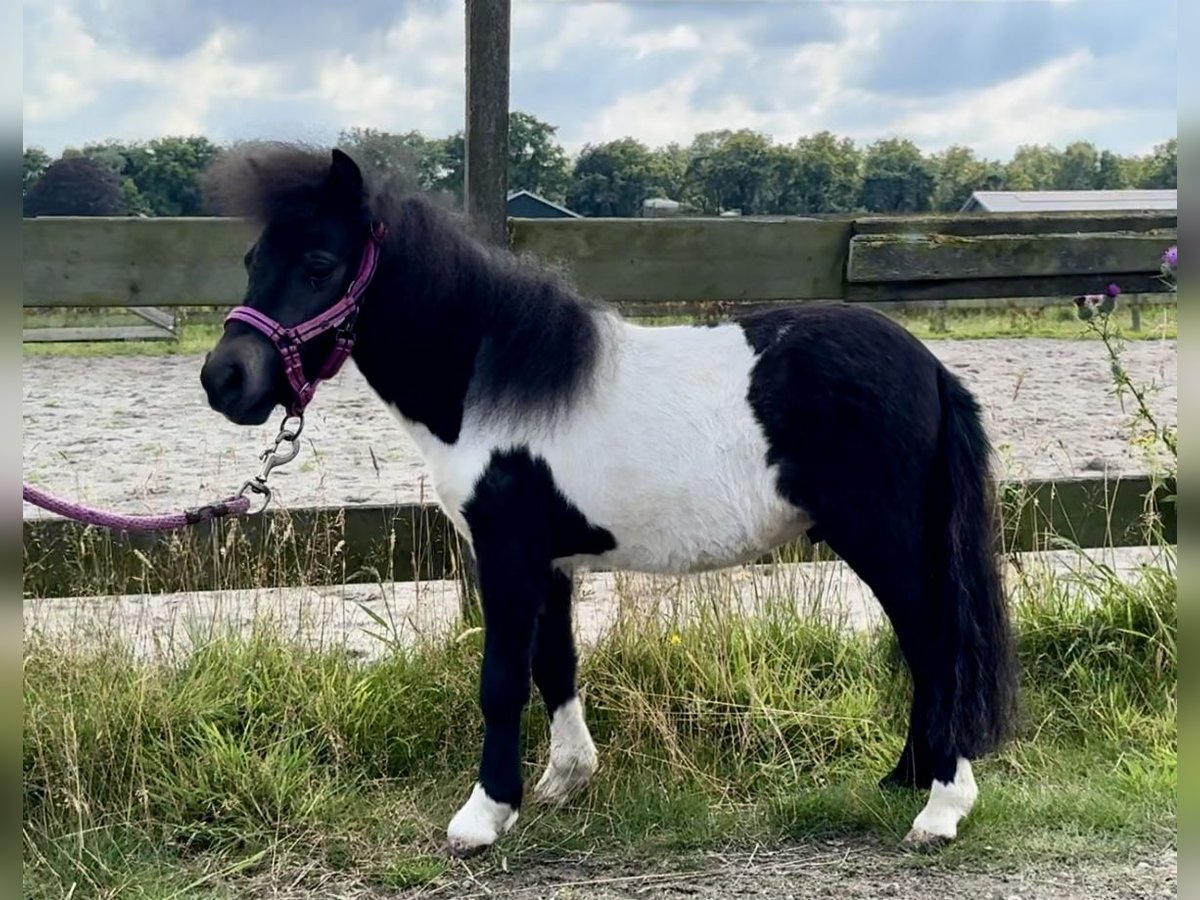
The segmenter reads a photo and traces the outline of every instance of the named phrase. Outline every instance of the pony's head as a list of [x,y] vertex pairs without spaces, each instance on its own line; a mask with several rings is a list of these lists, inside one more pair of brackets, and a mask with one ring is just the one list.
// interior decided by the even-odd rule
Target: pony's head
[[261,226],[257,238],[243,258],[249,281],[238,319],[227,320],[224,333],[207,356],[200,375],[211,408],[240,425],[261,425],[279,404],[290,410],[296,400],[293,382],[301,371],[304,379],[313,380],[334,352],[337,335],[331,327],[300,344],[291,379],[280,346],[246,318],[290,328],[305,323],[336,307],[359,270],[367,243],[371,240],[371,222],[363,174],[356,162],[342,151],[318,152],[281,145],[257,145],[224,155],[206,174],[206,189],[219,214],[246,217]]

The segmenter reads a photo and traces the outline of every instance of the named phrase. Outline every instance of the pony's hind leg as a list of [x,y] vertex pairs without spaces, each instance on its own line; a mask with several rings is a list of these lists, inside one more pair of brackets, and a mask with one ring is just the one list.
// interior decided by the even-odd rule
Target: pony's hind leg
[[955,662],[953,651],[945,641],[945,628],[937,621],[937,606],[922,562],[926,558],[922,544],[911,532],[907,541],[896,531],[886,541],[842,544],[841,554],[872,589],[894,629],[910,674],[913,692],[907,738],[899,759],[883,783],[930,791],[928,802],[913,824],[905,839],[909,844],[925,844],[951,840],[957,836],[958,823],[967,816],[979,796],[969,760],[962,757],[946,723],[937,721],[938,708],[945,709],[945,697],[954,690]]
[[916,818],[905,838],[906,843],[917,845],[937,844],[953,840],[957,835],[958,824],[969,814],[979,796],[970,761],[966,758],[944,752],[939,754],[933,768],[934,773],[928,801]]
[[535,801],[547,803],[561,803],[590,781],[598,765],[597,753],[585,720],[582,705],[577,695],[576,678],[577,659],[571,623],[572,578],[561,572],[555,572],[550,591],[538,621],[532,669],[533,678],[551,718],[551,740],[548,766],[534,789]]

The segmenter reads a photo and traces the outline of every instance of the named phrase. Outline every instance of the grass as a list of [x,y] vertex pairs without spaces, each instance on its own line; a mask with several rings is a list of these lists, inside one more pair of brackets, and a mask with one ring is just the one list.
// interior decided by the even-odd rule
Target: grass
[[[256,879],[287,879],[314,889],[336,879],[389,891],[434,883],[449,865],[440,852],[446,822],[469,789],[477,759],[480,724],[475,697],[481,646],[478,630],[388,648],[368,662],[334,649],[300,649],[264,620],[245,636],[215,634],[191,653],[153,663],[137,662],[118,637],[66,644],[33,634],[26,640],[24,675],[24,873],[26,897],[244,896]],[[702,601],[689,616],[656,617],[628,609],[581,662],[588,716],[603,765],[588,793],[556,812],[529,807],[500,850],[512,867],[568,852],[658,856],[734,843],[792,841],[840,835],[898,841],[925,798],[875,786],[901,749],[908,684],[889,633],[850,631],[798,609],[788,587],[779,586],[753,617]],[[940,862],[1007,865],[1015,860],[1108,861],[1150,844],[1174,843],[1175,827],[1177,635],[1173,555],[1131,584],[1099,565],[1070,578],[1025,574],[1015,588],[1024,691],[1021,735],[1004,753],[976,764],[983,797],[955,843],[939,855]],[[546,713],[534,703],[526,714],[526,778],[533,781],[548,749]]]
[[[1065,301],[1060,305],[1043,308],[1016,307],[992,310],[950,310],[945,313],[945,330],[940,329],[934,313],[928,310],[893,311],[888,314],[923,339],[968,339],[1033,337],[1063,339],[1093,339],[1076,316],[1073,305]],[[118,356],[199,355],[211,349],[221,333],[221,327],[212,310],[177,309],[181,322],[174,340],[115,342],[25,343],[22,348],[25,356]],[[126,313],[80,309],[25,310],[26,327],[44,327],[146,324]],[[1142,310],[1140,331],[1123,330],[1127,339],[1177,338],[1176,308],[1172,306],[1152,306]],[[642,320],[662,324],[674,324],[692,321],[683,318]]]

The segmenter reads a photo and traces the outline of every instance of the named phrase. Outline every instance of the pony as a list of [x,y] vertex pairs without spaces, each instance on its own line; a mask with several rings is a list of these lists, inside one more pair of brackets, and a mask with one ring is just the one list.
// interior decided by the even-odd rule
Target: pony
[[420,450],[439,504],[471,549],[485,624],[478,694],[484,732],[474,787],[447,827],[447,850],[464,857],[491,847],[517,820],[524,798],[519,749],[522,714],[535,685],[550,716],[549,760],[532,793],[537,802],[560,803],[584,787],[597,769],[598,757],[577,692],[571,594],[576,573],[587,568],[685,574],[748,563],[803,535],[829,548],[870,586],[897,637],[913,685],[908,732],[899,760],[880,782],[929,792],[904,841],[920,845],[950,841],[979,796],[970,761],[995,751],[1012,731],[1017,695],[1013,640],[1000,569],[990,445],[976,399],[924,344],[879,311],[841,302],[806,302],[706,325],[644,326],[625,320],[605,303],[583,296],[561,271],[476,237],[465,217],[424,195],[400,192],[344,151],[268,142],[229,151],[206,172],[206,194],[221,214],[247,218],[259,228],[245,259],[247,289],[199,372],[210,407],[236,424],[261,425],[279,405],[295,413],[339,347]]

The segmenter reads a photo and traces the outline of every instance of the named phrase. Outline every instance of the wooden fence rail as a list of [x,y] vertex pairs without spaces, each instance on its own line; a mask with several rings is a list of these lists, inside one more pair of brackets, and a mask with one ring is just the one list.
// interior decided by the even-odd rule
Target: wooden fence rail
[[[273,509],[259,517],[202,526],[169,535],[119,535],[56,518],[29,519],[24,522],[24,589],[27,597],[152,593],[261,587],[425,580],[455,577],[461,552],[451,524],[435,505],[414,505]],[[1151,536],[1174,544],[1177,531],[1173,484],[1157,484],[1144,476],[1115,480],[1095,477],[1054,481],[1004,482],[1001,487],[1004,519],[1004,548],[1014,552],[1052,548],[1064,541],[1082,548],[1151,544]],[[800,541],[787,551],[794,559],[831,558],[827,551]]]
[[[1127,293],[1153,293],[1167,289],[1157,277],[1160,253],[1177,238],[1177,216],[1173,213],[1086,213],[997,215],[980,213],[941,216],[685,219],[509,219],[509,245],[566,269],[585,293],[618,303],[635,315],[639,305],[712,304],[714,309],[731,311],[740,304],[839,299],[882,302],[1054,296],[1099,292],[1115,278]],[[24,307],[188,306],[230,306],[240,301],[246,280],[241,258],[254,233],[245,221],[225,218],[61,218],[24,219]]]

